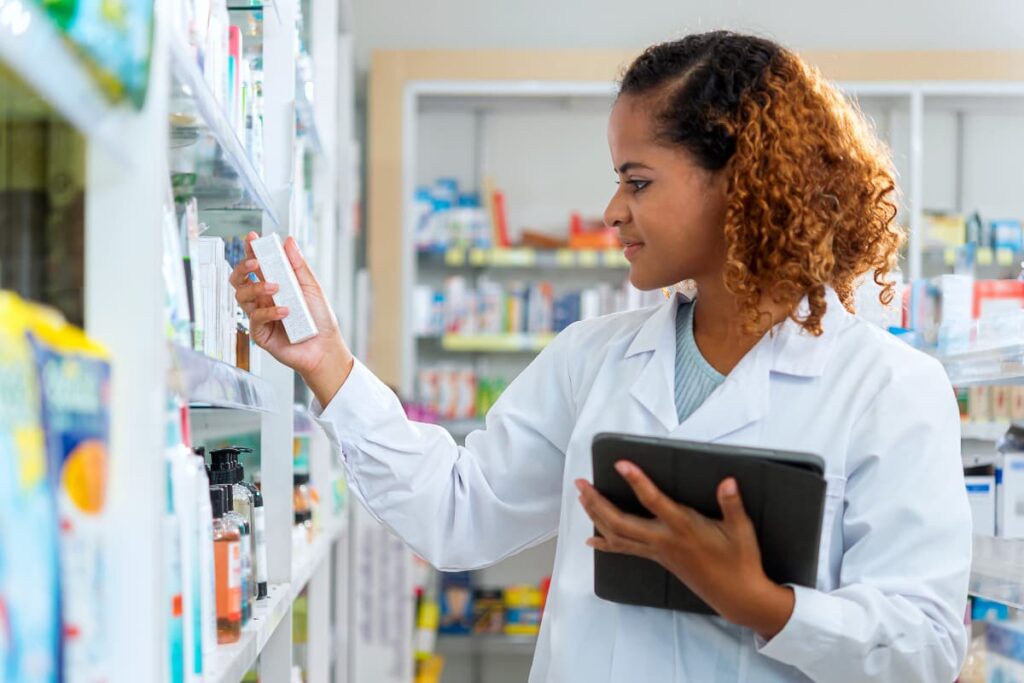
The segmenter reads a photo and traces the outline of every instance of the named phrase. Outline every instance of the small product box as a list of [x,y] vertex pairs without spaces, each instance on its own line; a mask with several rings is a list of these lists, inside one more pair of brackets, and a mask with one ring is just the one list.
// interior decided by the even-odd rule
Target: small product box
[[1001,456],[1001,464],[997,468],[995,477],[996,483],[996,521],[997,535],[1004,538],[1024,538],[1024,453],[1008,453]]
[[277,284],[280,290],[272,296],[276,306],[289,308],[289,314],[283,321],[284,327],[291,344],[296,344],[316,336],[318,331],[295,274],[285,253],[279,235],[273,233],[255,240],[251,244],[266,281]]
[[985,640],[986,640],[986,666],[988,673],[988,681],[1003,683],[1024,683],[1024,623],[1017,621],[987,621]]
[[974,475],[964,477],[972,515],[973,529],[974,534],[990,536],[995,535],[996,509],[996,490],[995,477],[991,475]]

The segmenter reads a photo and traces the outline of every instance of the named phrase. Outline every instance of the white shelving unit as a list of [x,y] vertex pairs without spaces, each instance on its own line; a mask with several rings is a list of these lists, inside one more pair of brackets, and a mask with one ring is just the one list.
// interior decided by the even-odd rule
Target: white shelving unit
[[[308,682],[349,681],[349,509],[336,517],[328,503],[321,506],[323,529],[308,547],[293,551],[292,459],[294,375],[267,356],[258,359],[258,373],[248,373],[165,341],[161,226],[171,126],[192,126],[214,138],[247,197],[246,211],[229,217],[268,233],[291,234],[290,209],[296,189],[291,182],[294,155],[314,147],[312,231],[320,248],[309,255],[329,296],[339,310],[351,308],[351,268],[341,269],[352,249],[355,192],[338,193],[338,187],[348,187],[355,152],[353,70],[347,0],[307,0],[305,15],[314,70],[313,97],[296,98],[295,29],[300,0],[280,0],[229,12],[258,12],[263,31],[265,173],[255,167],[172,22],[176,0],[157,0],[147,97],[141,112],[110,104],[65,40],[35,4],[16,0],[0,5],[0,61],[84,137],[87,143],[85,222],[85,315],[87,332],[108,348],[113,366],[110,465],[106,512],[105,611],[112,683],[168,681],[163,523],[166,482],[163,462],[166,398],[173,392],[190,402],[194,432],[225,435],[259,432],[267,529],[270,590],[236,644],[220,647],[203,680],[214,683],[237,683],[256,665],[264,682],[290,681],[292,664],[292,605],[303,590],[309,591]],[[315,484],[331,466],[325,437],[313,435],[311,474]],[[194,102],[193,121],[178,117],[169,95],[175,82]],[[312,143],[296,137],[296,109],[307,137],[312,130]]]

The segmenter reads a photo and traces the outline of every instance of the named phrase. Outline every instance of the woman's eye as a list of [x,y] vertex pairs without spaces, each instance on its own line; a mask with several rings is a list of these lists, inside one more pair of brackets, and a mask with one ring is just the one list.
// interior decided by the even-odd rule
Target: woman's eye
[[627,183],[634,188],[634,192],[639,192],[646,188],[649,184],[649,181],[637,180],[632,180]]

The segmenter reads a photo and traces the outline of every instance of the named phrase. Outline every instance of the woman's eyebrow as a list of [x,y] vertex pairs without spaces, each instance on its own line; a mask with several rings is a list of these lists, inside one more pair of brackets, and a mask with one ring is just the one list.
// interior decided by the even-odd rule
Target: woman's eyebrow
[[620,174],[625,174],[632,170],[637,169],[654,170],[645,164],[638,162],[633,162],[631,161],[623,163],[618,169],[617,172]]

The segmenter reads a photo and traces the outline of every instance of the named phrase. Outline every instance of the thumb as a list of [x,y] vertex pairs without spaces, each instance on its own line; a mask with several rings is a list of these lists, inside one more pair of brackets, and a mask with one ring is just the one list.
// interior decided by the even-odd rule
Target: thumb
[[720,508],[723,515],[723,520],[726,526],[738,530],[750,527],[751,522],[745,510],[736,480],[730,477],[722,481],[718,488],[717,495]]
[[286,240],[284,244],[284,249],[298,281],[301,286],[313,287],[319,290],[319,284],[312,270],[308,265],[298,246],[294,238],[290,236]]

